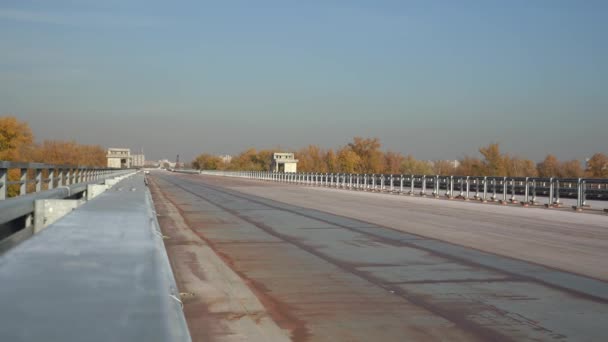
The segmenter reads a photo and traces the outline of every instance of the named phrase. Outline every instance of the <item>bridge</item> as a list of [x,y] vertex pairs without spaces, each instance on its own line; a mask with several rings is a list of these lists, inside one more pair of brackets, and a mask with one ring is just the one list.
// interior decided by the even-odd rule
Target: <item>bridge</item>
[[[375,175],[151,170],[149,174],[110,170],[88,170],[91,178],[69,184],[71,191],[57,194],[58,168],[37,166],[23,172],[33,175],[31,194],[27,194],[28,177],[11,184],[21,186],[21,196],[0,201],[0,223],[12,227],[3,242],[13,241],[0,256],[1,340],[43,340],[145,341],[370,341],[603,341],[608,320],[608,228],[606,180],[404,175]],[[16,201],[29,204],[18,216],[6,214]],[[47,209],[60,203],[70,208],[63,217]],[[45,202],[51,191],[55,200],[77,202]]]

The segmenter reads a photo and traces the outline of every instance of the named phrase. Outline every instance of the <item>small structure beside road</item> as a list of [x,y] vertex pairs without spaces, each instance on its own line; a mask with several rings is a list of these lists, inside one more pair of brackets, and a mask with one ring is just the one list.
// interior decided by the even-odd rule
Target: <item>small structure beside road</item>
[[107,162],[107,166],[110,168],[132,168],[133,157],[131,155],[129,148],[108,148],[107,155],[106,154]]
[[298,160],[295,158],[293,153],[273,153],[273,155],[270,172],[276,172],[297,173],[297,166]]

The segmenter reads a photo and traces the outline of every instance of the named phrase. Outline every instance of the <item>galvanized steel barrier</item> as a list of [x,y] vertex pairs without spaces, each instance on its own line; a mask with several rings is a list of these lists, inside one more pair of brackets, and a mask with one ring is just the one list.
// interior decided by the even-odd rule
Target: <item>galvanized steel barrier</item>
[[[39,163],[25,163],[0,161],[0,225],[33,213],[35,200],[44,199],[61,199],[76,196],[86,191],[89,184],[95,184],[107,178],[123,175],[133,171],[116,169],[45,164]],[[17,171],[20,179],[10,181],[8,175],[11,170]],[[15,195],[10,198],[8,190],[11,185],[17,187]]]
[[[443,197],[450,199],[475,200],[483,202],[498,202],[504,204],[520,204],[524,206],[543,205],[547,207],[561,207],[563,198],[576,199],[576,204],[571,207],[576,210],[590,209],[588,200],[608,201],[608,179],[584,178],[563,178],[452,176],[430,175],[359,174],[337,173],[277,173],[261,171],[219,171],[201,170],[201,174],[237,177],[287,183],[343,189],[382,192],[422,196]],[[546,197],[542,204],[541,197]]]

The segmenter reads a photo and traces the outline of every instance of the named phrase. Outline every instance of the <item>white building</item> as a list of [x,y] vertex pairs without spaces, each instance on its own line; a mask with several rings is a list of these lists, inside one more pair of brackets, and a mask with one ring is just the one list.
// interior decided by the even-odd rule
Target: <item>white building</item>
[[163,160],[159,160],[158,163],[161,168],[164,167],[175,168],[176,164],[175,162],[172,162],[167,159],[161,159]]
[[144,167],[145,163],[145,156],[142,152],[142,154],[136,154],[132,155],[132,166],[135,167]]
[[219,155],[218,157],[222,160],[224,164],[229,164],[231,161],[233,157],[231,155],[227,155],[228,154],[224,155]]
[[106,154],[107,162],[107,167],[112,168],[132,168],[132,157],[130,153],[130,149],[126,148],[108,148],[107,155]]
[[295,158],[293,153],[273,153],[273,157],[270,172],[282,172],[293,173],[297,172],[297,166],[298,160]]

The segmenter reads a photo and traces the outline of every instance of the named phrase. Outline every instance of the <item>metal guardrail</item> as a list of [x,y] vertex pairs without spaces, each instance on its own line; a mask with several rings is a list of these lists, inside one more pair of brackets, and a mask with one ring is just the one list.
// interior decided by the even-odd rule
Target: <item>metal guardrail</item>
[[[87,210],[78,210],[65,219],[56,223],[52,232],[38,235],[0,255],[0,291],[2,324],[0,328],[0,341],[173,341],[191,341],[183,311],[180,295],[166,252],[150,193],[144,183],[144,176],[140,174],[123,180],[120,186],[131,190],[127,191],[112,191],[89,204]],[[123,208],[129,208],[129,215],[124,215]],[[45,321],[38,324],[42,315]]]
[[[503,203],[521,204],[525,206],[542,204],[539,197],[546,197],[545,207],[559,207],[562,203],[561,198],[572,198],[577,200],[573,208],[580,211],[585,208],[589,208],[588,200],[608,201],[608,179],[582,178],[505,177],[419,175],[324,173],[277,173],[261,171],[217,171],[203,170],[198,172],[204,174],[246,178],[262,180],[333,188],[384,192],[413,195],[439,197],[444,196],[450,199],[476,200],[484,202],[495,201]],[[522,196],[524,200],[518,201],[516,196]]]
[[[27,163],[4,161],[0,161],[0,200],[5,200],[8,196],[8,190],[10,185],[18,185],[19,189],[16,195],[21,196],[25,195],[29,192],[38,192],[53,189],[58,187],[96,180],[118,171],[117,169],[81,166],[57,165],[38,163]],[[19,174],[19,179],[11,181],[8,176],[10,170],[16,170]],[[28,187],[28,185],[33,185],[33,187]]]
[[[89,184],[96,184],[105,179],[122,175],[133,171],[127,170],[100,168],[82,167],[59,165],[53,165],[37,163],[20,163],[0,161],[0,225],[33,213],[35,200],[44,199],[61,199],[76,196],[86,191]],[[19,191],[16,197],[7,198],[7,188],[12,185],[19,185]],[[20,171],[20,179],[16,181],[8,181],[8,172],[14,168]],[[27,193],[29,184],[33,185],[31,192]],[[34,178],[28,178],[28,174],[33,174]]]

